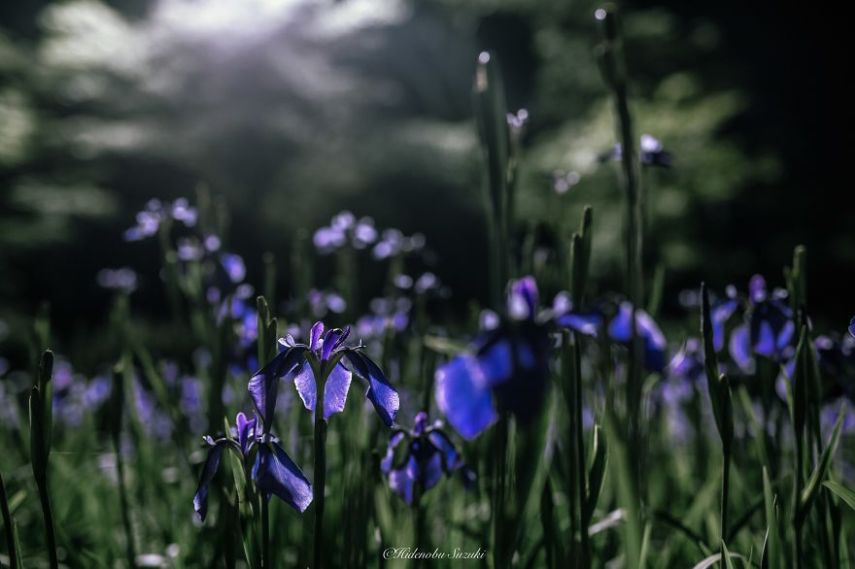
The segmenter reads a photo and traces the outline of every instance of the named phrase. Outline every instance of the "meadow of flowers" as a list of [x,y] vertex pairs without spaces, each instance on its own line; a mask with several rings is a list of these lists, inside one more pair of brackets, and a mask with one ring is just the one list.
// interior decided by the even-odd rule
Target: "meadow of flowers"
[[[601,153],[602,168],[615,168],[625,203],[621,227],[597,225],[597,212],[586,207],[580,220],[562,220],[562,240],[545,252],[521,238],[516,194],[519,139],[529,117],[525,110],[509,112],[494,55],[479,54],[473,83],[481,148],[490,273],[470,275],[490,284],[490,302],[457,315],[443,308],[452,292],[431,270],[426,237],[380,226],[361,212],[342,211],[283,255],[229,250],[227,212],[204,190],[194,199],[148,201],[122,235],[128,266],[104,269],[92,278],[112,295],[107,349],[112,355],[91,378],[79,373],[52,336],[50,312],[35,314],[30,331],[29,367],[13,368],[0,356],[0,507],[3,511],[0,565],[12,567],[521,567],[696,567],[848,567],[855,552],[855,319],[840,313],[838,329],[819,330],[811,323],[807,250],[799,246],[779,275],[750,275],[720,291],[699,284],[679,295],[686,317],[666,327],[661,322],[662,272],[644,264],[645,226],[657,222],[646,206],[641,169],[673,167],[673,157],[653,135],[636,133],[628,102],[619,24],[612,10],[599,9],[602,39],[595,53],[613,100],[617,145]],[[605,294],[590,276],[593,234],[621,233],[626,268],[623,289]],[[158,330],[144,325],[133,295],[142,279],[163,287],[162,326],[181,333],[166,354],[152,348]],[[156,250],[161,262],[159,274],[137,274],[132,256]],[[261,282],[249,282],[244,257],[263,257],[265,272]],[[565,195],[579,179],[562,171],[551,182]],[[291,291],[276,290],[276,272],[291,274]],[[366,290],[368,273],[384,275],[377,290]]]

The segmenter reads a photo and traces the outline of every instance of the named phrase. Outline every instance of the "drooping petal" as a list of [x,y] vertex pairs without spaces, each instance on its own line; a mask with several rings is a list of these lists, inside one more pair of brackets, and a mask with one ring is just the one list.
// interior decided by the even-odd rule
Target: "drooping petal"
[[199,484],[193,499],[194,510],[202,522],[206,519],[208,505],[207,500],[208,496],[209,486],[215,475],[218,470],[224,448],[224,443],[219,443],[210,448],[200,476]]
[[744,372],[748,372],[752,369],[753,363],[749,329],[747,325],[740,325],[732,331],[729,344],[729,349],[731,356],[739,368]]
[[721,350],[724,346],[725,338],[725,326],[727,322],[739,306],[739,301],[735,299],[729,299],[718,303],[711,309],[711,322],[713,334],[713,341],[714,347],[717,352]]
[[533,322],[523,322],[510,329],[501,329],[485,344],[478,350],[476,357],[488,384],[492,389],[501,407],[512,412],[519,421],[525,423],[531,420],[540,412],[545,397],[546,385],[549,370],[548,355],[550,347],[549,337],[546,329]]
[[381,370],[373,361],[358,350],[347,349],[344,356],[350,364],[353,372],[367,382],[369,386],[366,396],[372,403],[376,411],[386,425],[390,426],[394,423],[400,404],[399,396],[396,390],[390,384]]
[[305,361],[305,354],[306,348],[301,346],[295,346],[282,351],[276,356],[263,368],[255,373],[249,382],[248,388],[258,415],[261,419],[264,432],[268,432],[273,416],[277,398],[279,378],[289,373],[303,361]]
[[663,371],[665,364],[665,357],[667,346],[667,341],[656,323],[650,315],[642,310],[636,311],[637,326],[639,333],[644,340],[645,356],[645,364],[648,369],[659,372]]
[[335,367],[330,373],[326,380],[324,391],[324,419],[328,420],[332,414],[344,411],[347,397],[352,377],[352,373],[339,363]]
[[417,470],[415,475],[420,485],[422,493],[432,488],[441,480],[444,473],[442,465],[442,455],[437,452],[433,452],[424,461],[416,461],[417,465]]
[[428,439],[432,445],[442,453],[443,459],[443,463],[445,472],[450,473],[463,465],[463,461],[455,446],[448,436],[442,430],[432,430],[428,435]]
[[387,451],[380,463],[381,470],[384,474],[388,474],[394,464],[395,452],[400,443],[406,439],[406,432],[399,430],[394,433],[390,438],[387,448]]
[[317,391],[315,378],[312,367],[308,362],[302,362],[294,371],[294,384],[299,395],[306,409],[313,412],[315,408],[316,396]]
[[594,312],[584,313],[568,312],[557,318],[556,322],[559,326],[571,329],[588,336],[592,337],[596,337],[599,328],[602,324],[603,318],[601,314]]
[[253,466],[252,475],[259,489],[267,499],[274,494],[299,512],[304,512],[312,501],[312,486],[302,472],[279,445],[274,442],[259,446],[255,462]]
[[389,485],[393,492],[398,495],[409,505],[413,504],[414,477],[415,467],[409,468],[410,462],[415,462],[411,456],[406,467],[393,470],[389,473]]
[[[645,366],[654,371],[661,372],[665,365],[665,351],[667,346],[665,338],[655,322],[644,310],[638,309],[635,313],[636,332],[642,340],[645,354]],[[609,324],[609,334],[613,340],[624,343],[630,343],[632,335],[632,305],[628,302],[622,302],[619,307],[618,312]]]
[[463,354],[453,359],[438,369],[435,376],[436,389],[435,394],[439,409],[446,417],[453,428],[465,439],[472,440],[498,419],[493,402],[492,391],[484,376],[482,369],[477,359],[472,354]]

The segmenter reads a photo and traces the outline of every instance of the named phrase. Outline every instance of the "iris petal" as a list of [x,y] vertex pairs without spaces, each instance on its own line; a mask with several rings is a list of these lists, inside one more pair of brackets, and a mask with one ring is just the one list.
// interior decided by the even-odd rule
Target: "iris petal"
[[717,352],[723,348],[725,339],[725,325],[738,307],[739,303],[735,298],[717,303],[711,310],[711,320],[713,335],[713,344]]
[[441,452],[444,459],[444,470],[449,473],[462,465],[462,459],[455,446],[445,433],[439,430],[433,430],[428,434],[428,438],[431,444]]
[[482,369],[477,359],[473,355],[465,354],[457,357],[439,368],[436,373],[436,400],[439,408],[453,428],[463,437],[468,440],[474,439],[498,418],[493,402],[491,389],[484,377]]
[[391,436],[388,444],[387,451],[380,463],[381,471],[385,474],[389,473],[393,465],[395,455],[395,451],[398,446],[406,437],[405,431],[397,431]]
[[366,396],[372,403],[376,411],[386,425],[390,426],[394,423],[400,404],[399,396],[396,390],[392,387],[379,367],[369,358],[357,350],[350,349],[344,354],[355,374],[368,382],[369,386]]
[[304,512],[312,501],[312,489],[311,485],[302,472],[279,445],[274,442],[268,445],[260,445],[252,473],[253,477],[259,489],[268,499],[270,495],[275,495],[299,512]]
[[328,419],[332,414],[344,411],[347,397],[352,378],[352,374],[342,364],[337,364],[328,377],[325,384],[324,391],[324,419]]
[[855,318],[854,316],[850,322],[848,329],[849,333],[852,337],[855,337]]
[[321,337],[324,331],[324,324],[320,321],[315,322],[310,331],[310,340],[309,349],[314,352],[318,350],[320,342]]
[[298,346],[287,349],[276,356],[263,368],[255,373],[249,382],[248,388],[258,415],[261,419],[266,433],[269,428],[274,412],[277,398],[279,378],[289,373],[305,359],[305,347]]
[[[645,366],[654,371],[661,372],[665,365],[665,353],[667,345],[665,338],[655,321],[644,310],[638,309],[635,313],[636,331],[644,342]],[[620,304],[618,312],[609,324],[609,333],[613,340],[624,343],[630,342],[632,334],[632,305],[626,301]]]
[[243,454],[246,455],[249,449],[249,445],[251,441],[257,421],[257,419],[248,420],[243,412],[238,412],[236,419],[236,424],[237,438]]
[[442,466],[442,454],[434,452],[425,461],[418,465],[419,470],[417,477],[420,483],[422,491],[426,491],[434,487],[441,479],[444,472]]
[[413,475],[414,469],[409,468],[409,463],[415,460],[411,457],[406,467],[394,470],[389,473],[389,484],[394,493],[398,494],[408,505],[412,505],[413,499],[414,479]]
[[206,517],[208,506],[207,502],[209,486],[215,475],[219,467],[224,447],[223,443],[211,447],[202,470],[198,487],[193,499],[194,510],[199,516],[200,520],[204,521]]
[[579,313],[569,312],[559,317],[556,321],[559,326],[569,328],[587,336],[595,337],[600,326],[601,326],[603,319],[602,315],[597,313]]
[[752,366],[752,359],[750,337],[749,330],[747,325],[741,325],[734,329],[731,335],[729,346],[731,356],[741,370],[747,372],[751,370]]
[[310,411],[314,411],[316,398],[316,383],[312,367],[306,362],[304,362],[294,370],[294,383],[297,391],[306,409]]

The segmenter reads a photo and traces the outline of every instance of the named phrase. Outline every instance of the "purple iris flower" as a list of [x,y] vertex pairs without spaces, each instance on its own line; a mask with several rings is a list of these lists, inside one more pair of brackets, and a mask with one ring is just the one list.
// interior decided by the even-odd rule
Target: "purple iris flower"
[[538,293],[533,277],[525,277],[511,284],[508,302],[508,318],[499,321],[496,327],[485,331],[473,341],[468,351],[457,356],[437,370],[435,395],[439,408],[453,428],[468,441],[475,438],[498,419],[497,405],[508,410],[524,423],[534,417],[542,406],[549,368],[548,357],[550,346],[548,327],[536,320]]
[[703,352],[701,341],[697,338],[689,338],[683,347],[673,358],[668,366],[668,378],[673,379],[680,380],[685,383],[693,384],[705,379],[705,374]]
[[164,203],[157,199],[150,199],[142,210],[136,214],[136,225],[125,231],[124,236],[125,241],[138,241],[155,235],[158,231],[162,222],[169,218],[179,222],[188,227],[195,227],[198,217],[197,209],[190,206],[186,198],[180,198],[172,204]]
[[207,513],[207,500],[209,487],[219,467],[224,449],[228,449],[237,453],[241,461],[247,463],[252,460],[251,477],[259,491],[268,501],[273,494],[301,513],[305,511],[312,501],[313,495],[311,485],[299,468],[290,458],[278,443],[278,439],[260,428],[256,417],[250,420],[242,413],[238,413],[231,437],[215,438],[208,436],[202,438],[210,449],[201,473],[199,485],[193,499],[194,510],[203,522]]
[[314,413],[316,397],[316,372],[325,372],[323,419],[328,420],[331,415],[343,411],[353,374],[367,383],[368,387],[366,395],[385,424],[390,427],[394,422],[400,403],[398,393],[375,363],[362,352],[361,346],[349,347],[345,344],[351,328],[326,330],[320,321],[311,326],[309,344],[296,343],[291,336],[279,340],[284,349],[270,363],[256,373],[249,382],[249,390],[255,404],[258,414],[266,428],[271,424],[274,411],[279,379],[283,377],[292,380],[306,408]]
[[[606,320],[599,309],[583,311],[575,309],[569,296],[565,293],[558,293],[553,304],[554,320],[559,327],[568,328],[589,337],[597,337],[600,328]],[[642,340],[644,349],[644,364],[650,370],[660,372],[664,370],[667,344],[664,336],[656,323],[648,313],[640,309],[635,314],[637,332]],[[632,305],[628,302],[622,302],[618,307],[618,311],[608,324],[607,333],[613,341],[629,345],[632,333]]]
[[855,338],[855,317],[853,317],[849,325],[848,330],[851,337]]
[[788,304],[784,301],[785,293],[776,291],[770,295],[767,290],[765,281],[761,275],[753,275],[749,285],[749,311],[747,323],[739,326],[732,331],[729,346],[731,356],[740,368],[745,371],[752,370],[753,355],[760,355],[780,363],[787,361],[794,353],[796,337],[792,311]]
[[[449,478],[456,472],[460,471],[467,486],[474,482],[474,472],[466,466],[459,452],[449,437],[442,429],[442,422],[428,425],[428,415],[424,412],[420,412],[415,417],[414,428],[409,431],[402,429],[396,429],[390,437],[386,454],[380,464],[382,472],[388,477],[390,488],[409,505],[413,504],[416,493],[423,493],[433,488],[446,474]],[[399,448],[405,448],[405,453],[399,453]],[[401,447],[401,443],[406,443],[406,447]]]
[[[652,317],[642,309],[636,309],[635,314],[635,324],[636,332],[641,339],[643,346],[645,367],[653,371],[660,372],[664,370],[667,345],[665,337]],[[631,340],[632,334],[632,305],[628,302],[622,302],[618,308],[618,312],[611,321],[608,328],[609,335],[615,341],[628,344]]]

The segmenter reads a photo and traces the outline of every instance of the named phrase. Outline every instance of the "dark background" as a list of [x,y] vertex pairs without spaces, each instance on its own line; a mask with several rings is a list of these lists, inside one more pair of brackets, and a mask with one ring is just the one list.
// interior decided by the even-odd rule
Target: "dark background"
[[[261,45],[220,55],[195,39],[166,51],[165,63],[182,60],[181,87],[160,98],[146,95],[122,71],[42,63],[43,47],[57,29],[44,14],[51,2],[0,2],[0,30],[7,56],[0,69],[0,86],[23,93],[39,126],[28,151],[0,164],[0,311],[13,324],[33,314],[41,301],[48,300],[60,334],[90,329],[103,320],[109,294],[94,285],[99,268],[130,265],[143,276],[134,301],[138,311],[157,319],[163,299],[156,282],[158,255],[153,243],[125,244],[120,235],[149,197],[191,196],[200,182],[225,201],[231,219],[228,246],[246,257],[251,281],[261,282],[261,253],[271,250],[284,267],[293,238],[301,229],[310,232],[342,208],[374,217],[379,226],[426,233],[436,271],[452,289],[457,306],[486,295],[485,243],[470,82],[478,50],[493,49],[502,63],[510,108],[529,107],[533,117],[525,138],[521,217],[547,224],[550,213],[546,173],[564,165],[553,158],[571,132],[601,132],[597,153],[615,141],[610,124],[593,118],[608,113],[608,95],[596,71],[593,3],[411,2],[408,15],[392,24],[371,24],[322,42],[285,25],[266,40],[310,56],[323,52],[326,61],[358,76],[357,86],[324,98],[301,93],[301,74],[271,75],[271,50]],[[653,193],[649,256],[667,266],[666,314],[679,315],[676,293],[705,279],[719,289],[732,282],[743,289],[752,273],[763,273],[772,285],[783,286],[781,271],[799,242],[809,249],[809,295],[812,313],[835,329],[843,330],[855,308],[852,292],[855,252],[850,192],[851,112],[846,18],[830,7],[727,1],[715,2],[621,2],[638,131],[655,133],[677,157],[673,171],[644,173]],[[594,202],[597,233],[619,234],[620,199],[615,173],[607,164],[585,177],[567,214],[575,219],[582,202]],[[155,125],[150,141],[81,151],[74,137],[78,118]],[[737,93],[740,104],[694,130],[662,126],[678,105],[691,124],[695,104],[718,92]],[[620,288],[620,250],[604,242],[594,268],[604,288]],[[69,78],[89,74],[109,85],[95,97],[72,100],[61,93]],[[131,27],[150,17],[149,1],[108,2]],[[675,99],[660,96],[669,76],[691,77],[693,87]],[[677,215],[656,215],[667,190],[685,202]],[[272,107],[286,109],[297,124],[278,131]],[[308,13],[299,30],[311,30],[325,15]],[[281,269],[278,286],[286,296],[293,276]],[[375,82],[393,86],[397,96],[385,99]],[[714,114],[721,104],[699,107]]]

